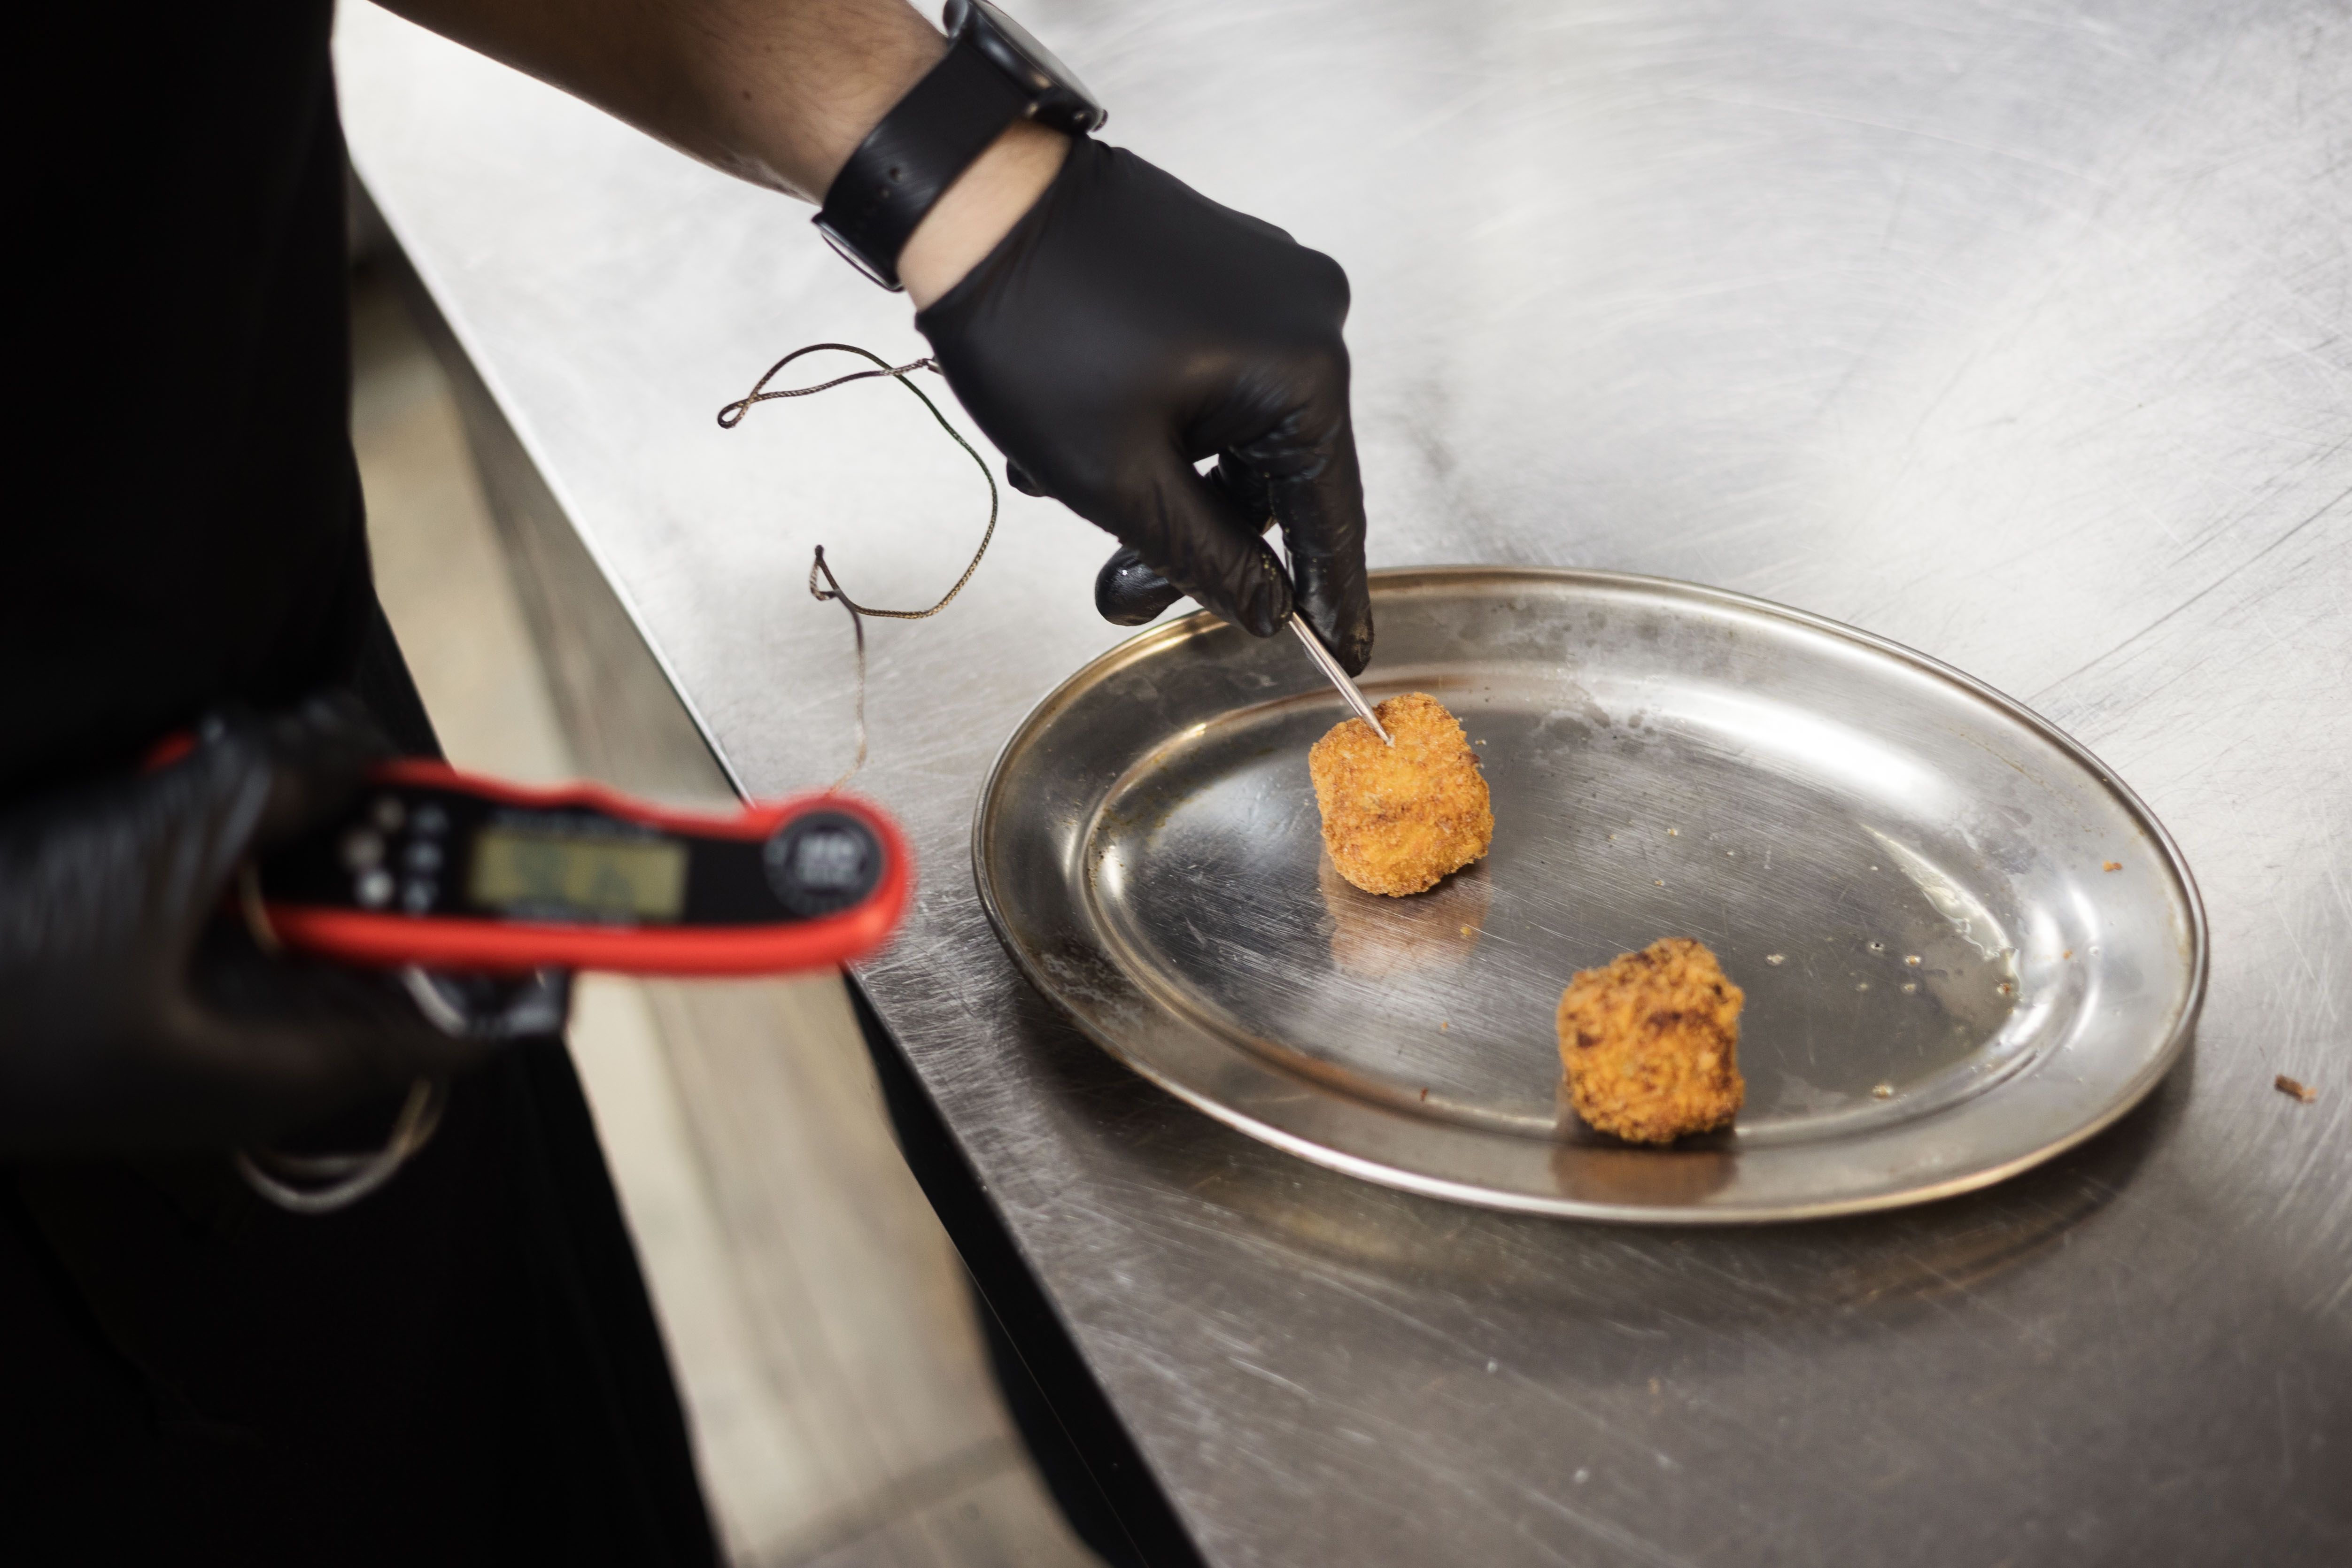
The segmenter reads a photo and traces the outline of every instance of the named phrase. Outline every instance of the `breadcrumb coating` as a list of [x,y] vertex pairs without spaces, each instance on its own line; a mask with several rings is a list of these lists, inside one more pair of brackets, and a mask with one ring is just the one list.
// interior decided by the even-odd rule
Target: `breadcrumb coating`
[[1399,896],[1423,892],[1487,852],[1494,826],[1487,787],[1462,727],[1436,698],[1416,693],[1391,697],[1374,709],[1395,745],[1388,747],[1360,718],[1351,717],[1328,731],[1310,750],[1309,764],[1327,849],[1335,866],[1349,883],[1369,893]]
[[1591,1126],[1633,1142],[1659,1144],[1729,1124],[1744,1101],[1744,1082],[1737,1065],[1738,1021],[1745,993],[1725,976],[1712,952],[1688,938],[1664,938],[1639,953],[1622,954],[1605,967],[1578,972],[1560,999],[1556,1023],[1573,1108]]

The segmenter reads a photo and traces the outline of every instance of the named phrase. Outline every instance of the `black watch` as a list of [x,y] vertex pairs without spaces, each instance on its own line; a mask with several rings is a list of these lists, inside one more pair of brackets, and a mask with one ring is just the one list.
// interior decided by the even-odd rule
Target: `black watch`
[[1081,82],[1015,22],[984,0],[948,0],[942,22],[950,38],[947,54],[881,120],[850,156],[831,185],[814,224],[834,247],[877,282],[895,291],[902,288],[897,267],[905,242],[946,190],[1015,120],[1029,119],[1078,136],[1098,128],[1108,117]]

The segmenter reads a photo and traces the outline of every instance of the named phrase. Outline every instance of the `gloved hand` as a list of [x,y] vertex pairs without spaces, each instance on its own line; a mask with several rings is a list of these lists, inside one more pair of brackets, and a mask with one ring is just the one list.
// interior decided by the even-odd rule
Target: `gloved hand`
[[268,720],[243,717],[211,726],[190,754],[164,768],[23,804],[0,814],[0,1153],[218,1146],[265,1140],[364,1096],[466,1065],[484,1048],[451,1039],[429,1024],[391,976],[262,954],[237,915],[222,910],[238,863],[331,818],[388,747],[355,701],[335,697]]
[[[1135,155],[1081,137],[1051,186],[991,254],[916,319],[961,402],[1008,457],[1015,486],[1060,500],[1125,543],[1097,581],[1097,601],[1110,620],[1137,624],[1183,593],[1260,637],[1277,632],[1293,607],[1292,581],[1260,536],[1270,517],[1283,531],[1300,610],[1351,674],[1366,665],[1372,645],[1361,486],[1349,410],[1349,359],[1340,335],[1349,299],[1341,268],[1271,225],[1213,204]],[[1220,460],[1213,483],[1192,466],[1212,455]]]

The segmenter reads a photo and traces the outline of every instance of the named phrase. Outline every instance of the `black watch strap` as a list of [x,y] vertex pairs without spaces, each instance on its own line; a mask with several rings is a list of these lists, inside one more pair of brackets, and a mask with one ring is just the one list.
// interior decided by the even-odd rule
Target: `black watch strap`
[[1034,98],[976,47],[959,40],[866,138],[840,170],[814,222],[836,249],[887,287],[901,288],[897,265],[904,244],[940,196],[1013,121],[1027,116]]

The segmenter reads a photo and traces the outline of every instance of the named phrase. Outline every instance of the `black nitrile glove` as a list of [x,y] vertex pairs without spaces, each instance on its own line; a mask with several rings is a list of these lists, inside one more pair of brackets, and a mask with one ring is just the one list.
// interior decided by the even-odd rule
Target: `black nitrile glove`
[[[1214,204],[1133,154],[1081,137],[1053,183],[994,251],[916,319],[961,401],[1010,460],[1015,486],[1058,499],[1124,542],[1097,586],[1107,616],[1126,624],[1150,619],[1183,593],[1257,636],[1274,635],[1292,610],[1292,584],[1261,536],[1269,517],[1282,528],[1301,611],[1351,674],[1369,662],[1372,643],[1361,486],[1349,411],[1349,360],[1341,337],[1349,292],[1339,265],[1268,225]],[[1213,484],[1193,466],[1213,455],[1220,460]]]
[[[1122,547],[1108,559],[1098,572],[1095,589],[1096,606],[1104,619],[1119,625],[1137,626],[1150,622],[1184,595],[1131,547]],[[1256,519],[1260,533],[1272,521],[1274,503],[1262,478],[1240,463],[1221,458],[1206,477],[1208,485],[1228,509],[1240,517]]]
[[156,770],[48,797],[0,812],[0,1153],[223,1146],[267,1139],[364,1096],[466,1065],[483,1049],[435,1030],[391,976],[262,954],[237,915],[222,908],[239,862],[332,818],[388,747],[355,702],[315,699],[289,716],[215,723],[185,758]]

